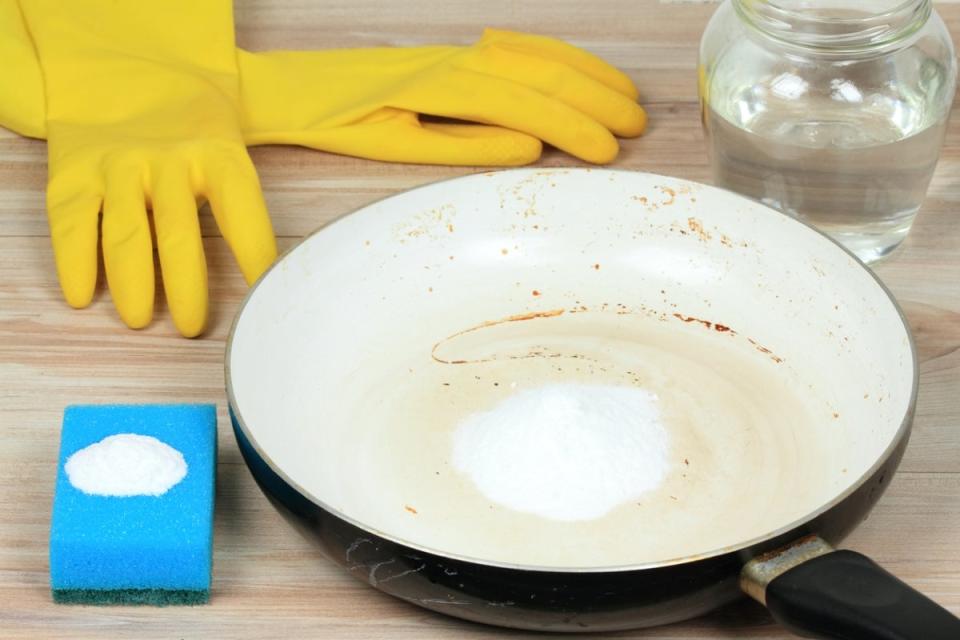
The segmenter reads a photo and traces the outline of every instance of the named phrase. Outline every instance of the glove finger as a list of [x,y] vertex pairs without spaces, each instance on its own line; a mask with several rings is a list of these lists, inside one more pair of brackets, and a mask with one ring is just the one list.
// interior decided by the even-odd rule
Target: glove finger
[[542,144],[540,140],[528,134],[496,126],[444,123],[423,123],[416,127],[411,127],[410,145],[422,145],[424,155],[418,162],[433,164],[452,164],[483,166],[521,166],[537,161],[542,153]]
[[107,169],[102,228],[104,264],[109,288],[116,308],[122,320],[131,328],[143,328],[150,322],[153,310],[155,287],[151,233],[146,211],[142,173],[139,167],[132,165],[115,165]]
[[207,182],[205,192],[222,235],[230,247],[244,277],[248,284],[253,284],[273,262],[277,255],[275,236],[263,197],[258,177],[249,157],[244,150],[235,154],[210,157],[207,164]]
[[161,167],[154,184],[152,196],[153,216],[164,290],[174,324],[184,337],[195,337],[204,330],[208,316],[208,294],[207,271],[195,197],[191,189],[188,171],[177,166]]
[[498,127],[479,125],[420,123],[416,113],[387,108],[383,108],[364,120],[350,126],[297,132],[284,142],[317,148],[325,151],[380,161],[471,166],[519,166],[536,161],[541,154],[542,144],[538,139],[523,133]]
[[391,105],[417,112],[500,126],[529,134],[586,161],[600,164],[612,161],[618,152],[618,143],[611,133],[600,123],[562,102],[548,97],[526,86],[504,79],[465,69],[460,69],[436,79],[422,86],[414,85],[402,90]]
[[98,266],[97,246],[99,231],[99,221],[102,198],[97,189],[90,189],[96,182],[91,176],[81,176],[79,180],[59,173],[52,176],[48,184],[47,195],[48,218],[58,277],[64,297],[71,307],[80,308],[88,306],[92,300],[96,286]]
[[601,58],[580,48],[558,39],[545,36],[488,28],[481,39],[481,44],[489,44],[554,60],[568,65],[587,75],[632,100],[636,100],[638,96],[637,88],[627,75]]
[[470,59],[466,68],[506,79],[532,88],[545,95],[558,99],[590,117],[603,125],[616,135],[626,137],[634,137],[641,134],[646,124],[646,114],[639,104],[591,77],[566,64],[498,47],[489,47],[479,55]]

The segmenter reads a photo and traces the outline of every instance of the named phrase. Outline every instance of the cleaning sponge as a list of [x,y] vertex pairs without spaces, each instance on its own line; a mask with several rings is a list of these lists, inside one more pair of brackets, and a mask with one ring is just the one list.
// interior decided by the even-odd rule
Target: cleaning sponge
[[53,597],[56,602],[98,604],[196,604],[208,601],[212,563],[212,533],[216,455],[216,413],[214,405],[88,405],[68,407],[64,414],[50,538],[50,568]]

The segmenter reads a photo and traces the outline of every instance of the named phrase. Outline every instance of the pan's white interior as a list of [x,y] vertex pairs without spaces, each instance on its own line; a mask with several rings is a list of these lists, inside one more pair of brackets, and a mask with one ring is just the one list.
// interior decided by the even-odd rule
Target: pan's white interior
[[[874,279],[848,254],[803,225],[734,195],[693,183],[640,173],[591,170],[526,170],[477,175],[420,188],[371,205],[310,237],[281,261],[256,288],[239,317],[227,361],[235,408],[257,447],[279,472],[311,497],[370,529],[419,547],[488,561],[550,567],[612,567],[698,556],[763,535],[803,517],[839,495],[870,468],[894,438],[909,406],[914,370],[909,338],[896,309]],[[660,488],[595,520],[555,522],[493,504],[450,466],[452,432],[459,422],[515,392],[549,382],[581,382],[639,386],[657,393],[670,438],[670,471]]]

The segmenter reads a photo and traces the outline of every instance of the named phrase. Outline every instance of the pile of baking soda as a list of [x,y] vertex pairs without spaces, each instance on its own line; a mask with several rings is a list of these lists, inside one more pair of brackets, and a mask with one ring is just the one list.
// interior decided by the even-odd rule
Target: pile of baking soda
[[459,425],[453,435],[453,463],[456,469],[470,477],[481,493],[491,501],[508,508],[559,521],[591,520],[600,517],[624,502],[631,501],[654,489],[662,482],[669,468],[667,431],[662,423],[656,395],[640,388],[603,385],[553,384],[518,392],[486,412],[471,415]]
[[145,496],[161,496],[186,477],[188,469],[185,459],[181,452],[152,436],[123,433],[107,437],[76,452],[66,460],[65,470],[72,486],[88,495],[120,497]]

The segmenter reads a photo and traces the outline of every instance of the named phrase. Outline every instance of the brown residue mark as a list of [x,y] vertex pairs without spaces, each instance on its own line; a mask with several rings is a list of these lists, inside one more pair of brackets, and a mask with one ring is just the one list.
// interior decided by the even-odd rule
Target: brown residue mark
[[665,200],[660,203],[663,206],[669,206],[674,204],[676,197],[677,193],[674,189],[667,187],[661,186],[656,187],[665,195],[669,196],[669,199]]
[[865,399],[867,399],[869,397],[869,393],[865,393],[863,397]]
[[428,287],[428,292],[432,293],[433,291],[433,287]]
[[689,460],[686,458],[685,457],[683,461],[685,465],[689,466]]
[[454,227],[452,223],[448,223],[447,226],[448,232],[453,233],[454,231]]
[[690,199],[691,203],[695,203],[697,201],[695,197],[691,197]]
[[762,353],[769,355],[772,360],[778,364],[783,362],[782,358],[776,355],[769,349],[761,345],[750,337],[748,340],[756,349]]
[[419,512],[413,507],[409,505],[404,505],[404,509],[409,512],[415,515]]
[[534,224],[533,226],[532,224],[532,228],[536,230],[539,229],[539,225],[538,224]]
[[631,197],[631,198],[645,205],[648,203],[648,198],[644,196],[639,196],[635,195]]
[[843,473],[847,473],[848,471],[848,469],[846,468],[844,468],[840,471]]
[[691,231],[697,234],[701,241],[705,242],[710,240],[712,236],[704,228],[701,222],[697,219],[691,216],[687,221],[688,227]]
[[708,329],[713,327],[713,323],[709,321],[690,316],[685,316],[679,313],[673,313],[672,315],[677,318],[686,323],[696,322],[704,325]]
[[840,416],[841,415],[837,412],[833,412],[832,415],[834,419],[838,419]]
[[[456,360],[445,360],[437,356],[436,352],[442,343],[470,332],[489,327],[510,322],[518,322],[559,316],[566,312],[564,308],[544,311],[532,312],[510,316],[498,320],[486,321],[480,324],[458,332],[451,335],[436,343],[431,350],[431,358],[438,363],[457,365],[490,361],[490,359],[472,361],[460,359]],[[543,356],[543,352],[533,352],[525,356],[514,356],[515,359]],[[552,354],[548,357],[558,357],[563,354]]]
[[535,297],[537,297],[541,295],[541,292],[537,290],[533,290],[531,294]]
[[670,495],[669,498],[675,501],[679,499],[676,496]]
[[507,248],[502,248],[501,250],[501,254],[504,255],[508,255],[509,251]]
[[441,384],[444,386],[450,386],[450,383],[449,382],[445,382]]
[[601,264],[597,263],[593,265],[593,267],[595,270],[599,270],[600,269],[600,265]]
[[451,255],[447,258],[451,261],[455,259],[455,256]]
[[371,243],[370,240],[365,240],[364,244],[366,245],[364,246],[370,246]]
[[724,234],[721,234],[721,244],[728,247],[732,247],[733,246],[732,239],[728,236]]
[[725,325],[717,323],[713,326],[715,330],[722,333],[727,331],[733,335],[737,334],[731,328]]

